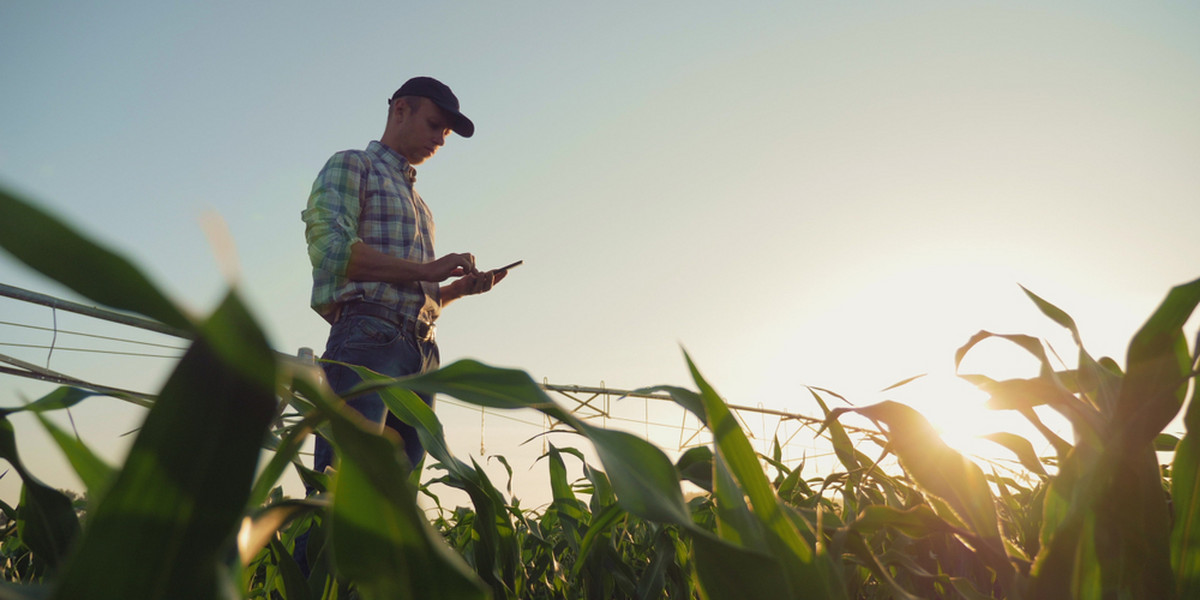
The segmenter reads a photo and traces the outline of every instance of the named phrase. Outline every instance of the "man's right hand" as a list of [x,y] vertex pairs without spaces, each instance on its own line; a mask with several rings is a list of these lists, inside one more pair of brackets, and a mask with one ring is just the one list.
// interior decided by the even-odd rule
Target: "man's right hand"
[[423,279],[427,281],[441,282],[451,277],[456,277],[478,272],[475,266],[475,260],[473,255],[469,253],[452,253],[444,256],[432,262],[422,265],[425,272]]
[[387,255],[360,241],[352,245],[346,273],[347,278],[353,281],[375,281],[395,283],[418,281],[441,282],[449,278],[478,272],[475,266],[474,256],[469,253],[448,254],[429,263],[421,263],[410,261]]

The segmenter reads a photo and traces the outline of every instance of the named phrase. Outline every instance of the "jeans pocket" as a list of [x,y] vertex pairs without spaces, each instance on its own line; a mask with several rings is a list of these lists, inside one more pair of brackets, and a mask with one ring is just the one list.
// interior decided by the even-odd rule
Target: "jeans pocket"
[[385,320],[366,316],[356,316],[351,323],[344,343],[346,347],[358,349],[377,349],[393,345],[398,342],[402,334],[398,326]]

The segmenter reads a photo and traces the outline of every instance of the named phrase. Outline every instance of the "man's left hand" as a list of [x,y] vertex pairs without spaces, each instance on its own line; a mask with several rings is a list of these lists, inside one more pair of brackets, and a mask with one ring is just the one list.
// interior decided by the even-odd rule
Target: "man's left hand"
[[491,290],[494,285],[500,281],[507,275],[507,271],[482,271],[480,272],[467,274],[460,278],[456,283],[461,286],[462,295],[474,295],[484,293]]

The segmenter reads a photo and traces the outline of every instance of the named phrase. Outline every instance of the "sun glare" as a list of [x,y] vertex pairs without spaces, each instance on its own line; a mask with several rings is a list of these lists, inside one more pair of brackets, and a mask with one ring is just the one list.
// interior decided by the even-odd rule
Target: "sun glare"
[[[989,434],[1003,432],[1016,434],[1029,441],[1039,456],[1052,455],[1051,446],[1024,417],[1014,411],[987,408],[988,396],[968,382],[950,373],[937,373],[913,382],[910,389],[899,388],[888,394],[889,398],[906,404],[919,411],[931,424],[946,444],[988,469],[986,462],[1002,473],[1010,466],[1018,472],[1023,472],[1016,457],[1008,449],[984,437]],[[1071,438],[1064,422],[1048,412],[1038,411],[1045,423],[1061,435]]]
[[996,427],[1005,420],[1004,415],[985,407],[987,396],[966,381],[946,373],[934,373],[908,384],[909,389],[899,388],[885,395],[917,410],[929,421],[945,442],[961,452],[972,454],[985,453],[990,450],[989,443],[980,436],[997,431]]

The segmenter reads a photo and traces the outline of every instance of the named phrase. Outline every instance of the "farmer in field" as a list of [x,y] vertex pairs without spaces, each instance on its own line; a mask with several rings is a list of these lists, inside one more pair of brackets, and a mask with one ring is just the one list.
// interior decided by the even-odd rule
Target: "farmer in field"
[[[316,177],[306,209],[302,213],[313,272],[312,308],[332,325],[323,359],[365,366],[390,377],[417,374],[438,368],[439,354],[435,339],[435,322],[444,306],[461,297],[487,292],[506,275],[504,271],[480,272],[471,253],[450,253],[438,257],[434,250],[434,224],[431,211],[415,189],[416,167],[432,157],[452,131],[465,138],[473,136],[474,123],[460,112],[458,99],[446,85],[430,77],[416,77],[403,84],[390,99],[387,122],[381,139],[370,142],[365,150],[349,150],[335,153]],[[414,430],[389,413],[377,393],[349,400],[349,405],[370,420],[400,433],[409,462],[415,466],[425,454]],[[360,381],[346,366],[324,365],[332,389],[341,394]],[[319,472],[332,464],[333,452],[329,443],[317,435],[313,467]],[[432,407],[432,397],[422,398]]]

